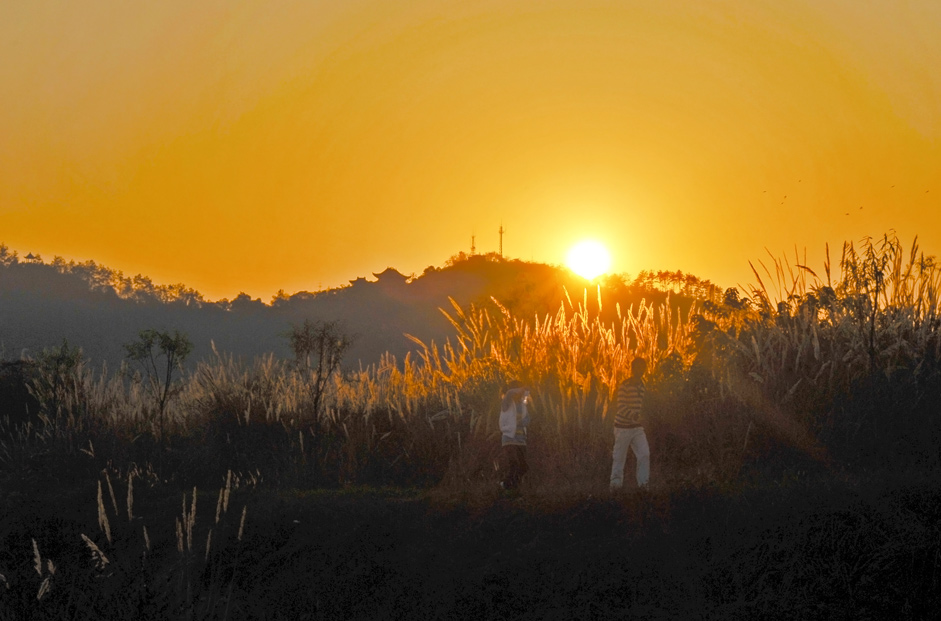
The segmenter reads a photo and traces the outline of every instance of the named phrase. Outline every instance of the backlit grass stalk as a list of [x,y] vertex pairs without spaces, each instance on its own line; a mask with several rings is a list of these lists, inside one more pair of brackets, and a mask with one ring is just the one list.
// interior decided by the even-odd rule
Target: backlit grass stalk
[[[898,397],[911,402],[909,417],[913,417],[921,397],[936,380],[941,343],[938,337],[938,310],[941,274],[932,257],[925,257],[918,249],[917,238],[907,254],[895,237],[886,236],[881,240],[865,239],[858,250],[852,243],[844,244],[839,274],[833,277],[828,252],[822,276],[802,264],[791,270],[785,260],[774,261],[779,281],[775,290],[787,294],[785,298],[775,298],[761,279],[751,298],[758,301],[757,311],[734,341],[735,351],[734,366],[753,379],[767,399],[789,409],[815,433],[823,432],[850,442],[861,433],[874,441],[882,424],[864,414],[850,421],[833,404],[852,399],[863,391],[879,390],[876,400],[886,399],[883,410],[897,405],[884,390],[896,385]],[[910,423],[929,432],[937,422],[922,419]],[[906,427],[910,421],[897,421],[889,430]]]

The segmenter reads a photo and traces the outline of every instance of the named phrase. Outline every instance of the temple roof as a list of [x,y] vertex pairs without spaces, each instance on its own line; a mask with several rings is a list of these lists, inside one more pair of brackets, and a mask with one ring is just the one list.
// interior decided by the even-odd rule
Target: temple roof
[[406,281],[407,277],[399,272],[395,268],[389,267],[383,271],[379,273],[372,273],[379,281],[390,279]]

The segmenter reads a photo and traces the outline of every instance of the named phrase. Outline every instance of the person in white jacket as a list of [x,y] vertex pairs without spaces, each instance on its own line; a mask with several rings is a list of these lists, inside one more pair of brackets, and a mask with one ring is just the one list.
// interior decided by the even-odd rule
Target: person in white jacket
[[528,470],[526,455],[527,435],[527,428],[530,420],[528,408],[530,390],[517,381],[512,381],[507,386],[502,397],[500,419],[502,463],[503,475],[499,485],[505,490],[517,490],[521,480]]

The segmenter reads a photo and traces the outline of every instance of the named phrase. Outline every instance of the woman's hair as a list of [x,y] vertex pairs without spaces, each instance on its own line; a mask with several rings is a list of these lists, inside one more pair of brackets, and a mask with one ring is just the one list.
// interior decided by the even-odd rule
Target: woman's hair
[[519,388],[523,387],[523,383],[518,380],[511,380],[507,382],[502,394],[506,394],[510,390]]

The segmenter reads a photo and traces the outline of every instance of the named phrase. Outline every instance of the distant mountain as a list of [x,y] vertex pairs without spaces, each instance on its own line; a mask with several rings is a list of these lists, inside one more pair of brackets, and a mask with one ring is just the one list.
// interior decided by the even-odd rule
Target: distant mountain
[[[242,293],[233,300],[205,301],[199,293],[182,285],[160,286],[141,276],[129,278],[93,262],[67,263],[57,257],[51,264],[34,257],[22,260],[0,244],[0,359],[13,360],[38,354],[44,348],[67,342],[82,349],[87,359],[114,368],[125,358],[124,344],[135,340],[140,331],[149,328],[183,331],[195,345],[190,364],[210,356],[213,342],[218,351],[248,360],[268,352],[284,358],[292,356],[286,332],[305,321],[336,321],[343,331],[354,336],[354,343],[345,358],[346,366],[375,363],[385,351],[400,358],[418,346],[405,335],[411,334],[425,342],[444,342],[454,331],[440,309],[454,313],[449,298],[461,305],[488,304],[492,296],[516,314],[525,317],[556,312],[567,291],[577,305],[586,293],[586,282],[563,267],[505,259],[495,254],[452,257],[442,268],[430,267],[417,277],[407,277],[392,268],[351,282],[349,286],[318,292],[279,293],[269,305]],[[720,293],[717,287],[693,277],[665,272],[658,276],[644,272],[630,285],[620,276],[609,277],[603,284],[607,298],[620,303],[666,297],[664,283],[691,296],[690,284],[711,295]],[[588,300],[595,305],[594,286]]]

